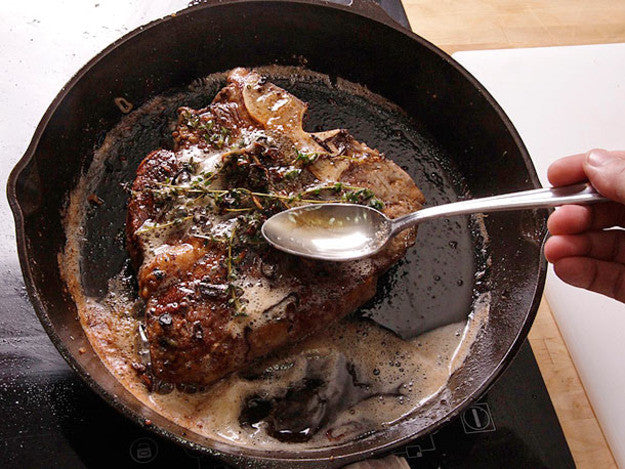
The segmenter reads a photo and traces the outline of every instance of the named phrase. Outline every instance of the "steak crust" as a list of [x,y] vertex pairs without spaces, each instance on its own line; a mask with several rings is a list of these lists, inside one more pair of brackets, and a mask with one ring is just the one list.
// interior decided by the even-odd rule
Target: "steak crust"
[[196,110],[181,107],[174,135],[174,151],[161,149],[148,154],[138,167],[127,212],[127,247],[138,272],[139,293],[146,303],[145,323],[151,359],[151,371],[158,379],[180,385],[206,385],[289,343],[313,334],[362,305],[374,295],[378,277],[405,254],[406,249],[415,242],[416,230],[408,230],[392,240],[385,249],[373,257],[345,263],[330,263],[293,257],[271,248],[258,235],[261,223],[276,211],[313,201],[336,200],[375,205],[392,218],[420,209],[425,198],[402,168],[342,130],[308,134],[301,127],[307,104],[252,71],[237,68],[228,75],[228,83],[207,108]]

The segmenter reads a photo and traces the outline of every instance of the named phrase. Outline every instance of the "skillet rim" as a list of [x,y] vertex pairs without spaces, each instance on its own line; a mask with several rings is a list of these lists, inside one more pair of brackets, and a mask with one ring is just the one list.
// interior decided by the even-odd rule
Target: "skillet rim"
[[[146,419],[104,388],[78,362],[55,330],[46,308],[37,292],[28,257],[29,248],[25,233],[24,216],[17,194],[17,183],[24,171],[33,160],[40,140],[52,116],[73,87],[98,63],[106,58],[109,53],[123,44],[159,25],[179,16],[192,14],[198,10],[240,3],[283,3],[300,4],[346,12],[381,24],[407,36],[421,47],[427,48],[455,70],[476,89],[497,114],[518,148],[528,174],[529,181],[535,188],[542,187],[526,147],[516,129],[501,107],[479,81],[448,54],[417,34],[395,22],[381,7],[369,0],[354,0],[350,6],[322,0],[220,0],[214,3],[201,3],[154,20],[131,31],[113,42],[90,60],[61,88],[39,122],[27,150],[10,173],[7,184],[7,197],[15,221],[18,256],[27,291],[36,313],[46,332],[61,355],[73,370],[100,396],[112,407],[140,426],[182,446],[213,456],[219,456],[231,462],[251,459],[264,464],[285,464],[292,463],[304,465],[323,461],[336,466],[386,452],[426,434],[433,432],[457,416],[473,402],[485,393],[506,369],[518,352],[532,325],[542,298],[547,269],[547,262],[544,256],[540,256],[533,300],[523,324],[514,338],[512,344],[479,388],[469,395],[444,417],[417,432],[368,449],[348,453],[335,457],[331,455],[318,457],[280,457],[282,452],[257,450],[252,448],[243,448],[249,454],[242,454],[242,448],[233,444],[211,440],[224,448],[217,449],[196,443],[183,436],[158,426],[146,424]],[[327,447],[306,451],[328,453],[334,447]],[[292,455],[298,454],[291,449]],[[543,224],[543,233],[547,224]]]

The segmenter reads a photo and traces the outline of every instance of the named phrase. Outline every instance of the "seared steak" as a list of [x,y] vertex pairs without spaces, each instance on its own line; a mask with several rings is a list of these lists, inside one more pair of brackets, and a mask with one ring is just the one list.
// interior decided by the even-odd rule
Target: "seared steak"
[[174,136],[175,151],[159,150],[148,155],[138,167],[127,214],[127,238],[129,251],[138,271],[139,293],[146,302],[145,318],[153,374],[162,380],[178,384],[206,385],[286,344],[315,333],[355,309],[374,296],[378,276],[401,258],[415,239],[416,231],[406,231],[396,238],[381,252],[372,258],[346,263],[328,263],[293,257],[269,247],[260,236],[260,227],[266,218],[289,207],[322,201],[339,201],[373,205],[393,218],[421,208],[424,198],[409,176],[394,163],[342,130],[308,134],[301,127],[307,105],[250,70],[236,69],[229,74],[228,83],[206,109],[181,108]]

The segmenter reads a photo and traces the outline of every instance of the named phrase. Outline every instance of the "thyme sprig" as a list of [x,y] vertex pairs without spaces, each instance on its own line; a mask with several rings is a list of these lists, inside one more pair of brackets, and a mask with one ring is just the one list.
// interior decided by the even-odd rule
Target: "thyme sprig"
[[[238,199],[240,194],[246,194],[253,198],[260,198],[284,200],[290,203],[297,202],[314,204],[339,202],[343,201],[347,202],[360,203],[364,201],[371,201],[371,206],[382,209],[384,207],[381,201],[375,197],[374,192],[367,188],[349,185],[339,182],[320,185],[297,193],[287,194],[270,193],[253,191],[246,188],[240,187],[229,189],[213,189],[196,186],[187,186],[158,183],[170,190],[176,195],[195,195],[199,197],[209,196],[219,201],[222,198],[227,195],[231,195]],[[324,191],[329,191],[333,193],[342,193],[341,198],[327,199],[318,199],[306,198],[307,195],[319,196]],[[231,208],[226,210],[235,211],[253,209],[253,207],[246,207],[242,208]],[[262,210],[262,205],[260,208],[255,201],[255,207]]]
[[291,165],[295,165],[300,161],[303,166],[307,166],[312,164],[320,157],[320,153],[310,153],[302,152],[296,149],[296,155],[295,159],[291,163]]
[[147,226],[143,226],[136,231],[135,234],[138,235],[144,234],[152,231],[156,229],[161,229],[174,226],[178,226],[194,217],[191,214],[190,216],[175,218],[169,222],[148,224]]
[[[259,192],[240,187],[229,189],[213,189],[190,185],[189,186],[160,183],[163,187],[167,187],[170,192],[175,195],[195,196],[190,202],[195,203],[199,200],[206,197],[211,198],[217,206],[225,213],[240,214],[258,211],[263,212],[266,207],[262,205],[259,199],[278,200],[285,202],[288,206],[294,203],[315,204],[345,202],[368,205],[379,210],[383,209],[384,205],[370,189],[337,182],[320,185],[297,193],[287,195],[283,194]],[[147,226],[138,230],[136,234],[142,234],[155,229],[160,229],[179,225],[193,218],[191,214],[165,222]],[[329,192],[334,195],[341,196],[327,199],[315,199],[308,196],[320,196],[323,192]],[[249,206],[242,206],[244,195],[249,198]]]

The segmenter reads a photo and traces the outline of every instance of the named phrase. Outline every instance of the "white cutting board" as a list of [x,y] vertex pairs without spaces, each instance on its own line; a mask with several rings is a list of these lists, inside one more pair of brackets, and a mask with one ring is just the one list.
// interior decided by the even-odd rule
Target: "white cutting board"
[[[529,151],[543,185],[548,185],[546,171],[550,163],[562,156],[583,152],[594,147],[610,149],[625,149],[625,44],[601,45],[459,52],[453,56],[472,73],[496,99],[514,123]],[[550,268],[545,293],[598,419],[619,466],[625,467],[625,305],[605,297],[568,286],[558,279]]]

